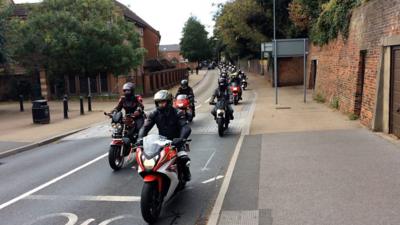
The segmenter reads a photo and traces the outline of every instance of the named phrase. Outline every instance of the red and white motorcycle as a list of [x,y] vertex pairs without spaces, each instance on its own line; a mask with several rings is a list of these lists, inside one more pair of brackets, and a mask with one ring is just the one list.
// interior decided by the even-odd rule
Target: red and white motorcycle
[[[179,169],[177,162],[178,153],[176,147],[172,145],[172,141],[164,137],[157,134],[151,134],[143,138],[143,147],[138,147],[136,151],[136,158],[138,165],[138,173],[143,178],[144,182],[141,195],[141,210],[144,220],[149,223],[154,223],[158,219],[163,203],[167,201],[175,194],[185,186],[186,182],[183,178],[182,173]],[[189,139],[184,141],[183,147],[185,151],[189,151],[189,147],[188,142],[192,141]]]

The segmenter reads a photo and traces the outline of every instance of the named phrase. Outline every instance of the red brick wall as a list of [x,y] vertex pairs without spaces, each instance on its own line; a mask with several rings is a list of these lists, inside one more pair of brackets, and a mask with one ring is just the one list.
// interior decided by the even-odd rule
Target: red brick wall
[[279,77],[278,82],[279,82],[278,86],[284,86],[301,85],[303,84],[304,76],[304,62],[303,57],[295,57],[291,58],[279,58],[278,60],[279,70]]
[[326,98],[328,103],[334,97],[339,98],[340,111],[347,113],[355,113],[355,98],[357,86],[357,80],[359,72],[360,50],[367,50],[363,97],[360,119],[361,123],[371,128],[376,96],[376,78],[379,68],[379,62],[382,55],[382,39],[388,37],[400,34],[400,2],[397,0],[372,0],[353,11],[349,36],[347,41],[340,37],[326,45],[322,47],[314,46],[310,46],[310,54],[308,58],[308,71],[310,71],[311,60],[318,59],[316,86],[315,92],[321,94]]
[[145,57],[146,60],[149,59],[157,58],[158,56],[158,50],[160,39],[156,33],[154,33],[154,31],[147,29],[149,28],[144,28],[143,35],[144,44],[144,48],[146,48],[147,52],[146,56]]

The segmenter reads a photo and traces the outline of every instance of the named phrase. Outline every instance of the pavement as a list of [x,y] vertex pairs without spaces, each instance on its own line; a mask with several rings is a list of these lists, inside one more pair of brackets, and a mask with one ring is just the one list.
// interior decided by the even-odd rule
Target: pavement
[[[0,157],[6,155],[28,149],[57,140],[67,135],[87,128],[99,123],[103,123],[109,120],[103,114],[104,111],[108,112],[117,105],[115,101],[92,101],[92,112],[87,112],[87,103],[85,100],[85,114],[80,116],[80,110],[79,101],[71,101],[69,103],[69,119],[63,119],[63,101],[49,101],[50,115],[51,120],[49,124],[34,124],[32,120],[31,106],[31,102],[24,102],[25,112],[19,112],[19,102],[6,102],[0,103],[0,133]],[[200,70],[198,75],[194,74],[190,74],[189,81],[189,85],[195,86],[203,79],[208,70]],[[145,106],[153,107],[152,98],[144,98]],[[176,92],[179,85],[169,89],[172,93]]]
[[397,141],[370,131],[360,126],[358,121],[350,121],[347,116],[322,104],[311,101],[311,92],[308,93],[309,101],[304,105],[302,87],[289,87],[279,88],[279,105],[275,105],[274,89],[260,76],[250,75],[249,87],[257,93],[257,104],[252,123],[250,135],[245,136],[226,192],[224,196],[221,208],[217,213],[217,219],[213,221],[213,214],[208,224],[231,225],[335,225],[391,225],[400,224],[400,188],[400,145]]

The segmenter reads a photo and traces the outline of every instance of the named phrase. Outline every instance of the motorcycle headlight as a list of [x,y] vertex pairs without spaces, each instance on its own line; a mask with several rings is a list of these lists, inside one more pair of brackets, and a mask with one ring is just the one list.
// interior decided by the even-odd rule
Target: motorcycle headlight
[[116,124],[114,123],[112,123],[111,126],[114,130],[116,128]]
[[153,169],[156,164],[156,161],[153,159],[146,159],[145,161],[144,159],[143,165],[145,168],[145,169],[149,170]]

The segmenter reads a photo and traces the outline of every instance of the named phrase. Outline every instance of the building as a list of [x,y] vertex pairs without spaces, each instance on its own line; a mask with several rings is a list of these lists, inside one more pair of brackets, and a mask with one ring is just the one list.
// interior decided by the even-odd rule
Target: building
[[181,63],[185,63],[186,61],[180,52],[180,46],[177,44],[173,44],[171,45],[161,45],[159,46],[159,50],[161,54],[161,56],[167,59],[173,63],[176,64]]
[[360,118],[360,123],[373,130],[393,134],[400,138],[400,14],[400,2],[396,0],[371,0],[353,10],[348,38],[340,37],[323,46],[311,46],[307,64],[309,73],[308,77],[309,87],[314,89],[314,94],[324,98],[329,102],[338,101],[340,111]]
[[[42,70],[32,75],[32,84],[39,83],[41,96],[45,98],[58,97],[65,95],[63,94],[74,95],[85,95],[89,94],[102,95],[118,95],[123,84],[128,81],[134,82],[143,90],[143,84],[144,66],[147,60],[151,60],[158,57],[158,48],[161,37],[160,33],[145,21],[127,7],[119,2],[115,1],[116,6],[120,8],[126,20],[134,24],[137,32],[140,36],[141,47],[145,48],[147,52],[144,59],[143,64],[136,69],[128,74],[123,74],[116,76],[112,74],[98,74],[88,78],[82,75],[76,75],[72,74],[65,76],[63,80],[55,81],[48,81],[45,71]],[[14,15],[25,20],[29,14],[25,4],[14,4]],[[12,78],[17,77],[14,75],[24,75],[26,78],[26,72],[24,69],[17,66]],[[4,82],[0,78],[0,85],[4,86],[12,77],[3,78]]]

